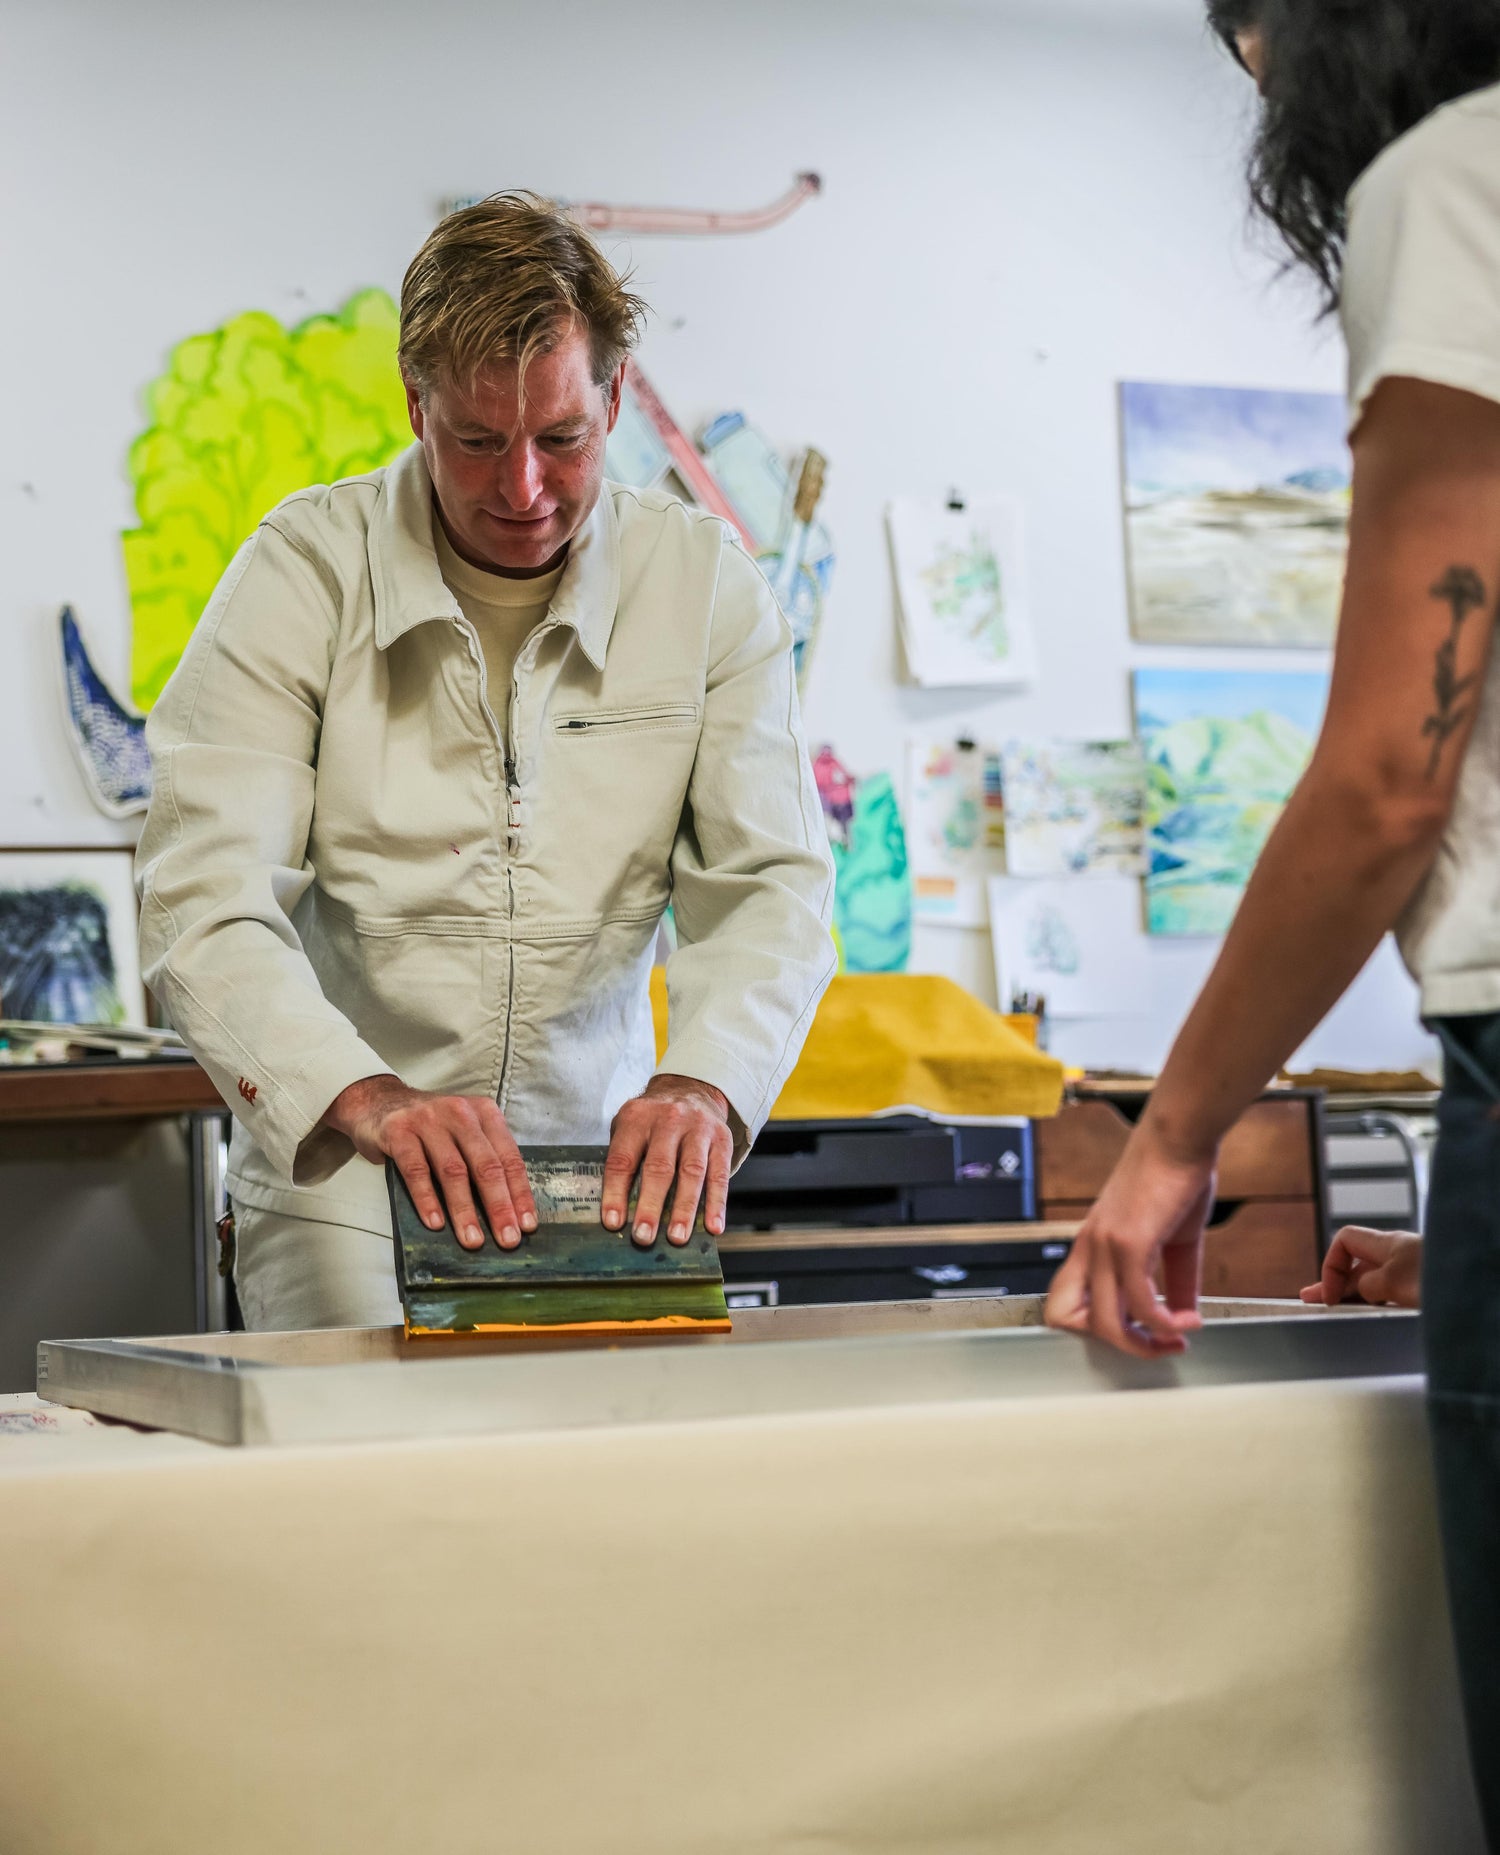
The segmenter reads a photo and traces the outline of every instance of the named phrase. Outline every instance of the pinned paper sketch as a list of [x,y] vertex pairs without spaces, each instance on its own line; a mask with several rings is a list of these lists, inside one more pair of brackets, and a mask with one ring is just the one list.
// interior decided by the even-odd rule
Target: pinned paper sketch
[[1007,743],[1002,753],[1007,872],[1015,876],[1108,875],[1140,877],[1144,872],[1145,767],[1137,742],[1015,741]]
[[144,811],[150,801],[152,773],[143,717],[120,703],[93,665],[72,608],[64,607],[59,616],[60,661],[68,736],[96,804],[110,816],[121,817]]
[[386,292],[371,288],[351,297],[337,313],[314,316],[289,329],[269,313],[249,312],[176,344],[163,374],[146,391],[150,426],[131,446],[129,461],[139,525],[122,537],[133,619],[132,694],[141,710],[149,709],[175,666],[211,594],[234,554],[271,507],[300,488],[363,473],[387,463],[412,441],[403,386],[396,363],[398,310]]
[[701,444],[708,466],[734,508],[791,627],[799,682],[805,677],[822,619],[834,567],[833,545],[828,530],[816,515],[822,492],[825,461],[814,449],[805,452],[795,473],[788,470],[780,455],[740,412],[730,412],[716,418],[704,429]]
[[1035,677],[1036,658],[1027,598],[1020,508],[1013,500],[992,497],[958,506],[908,499],[891,503],[887,516],[898,587],[900,620],[908,665],[914,681],[928,686],[1018,685]]
[[912,895],[905,834],[893,784],[886,773],[855,781],[826,745],[814,759],[814,771],[828,828],[836,875],[834,925],[841,970],[852,972],[896,972],[905,970],[911,951]]
[[988,878],[1006,869],[1006,813],[1002,802],[999,755],[975,743],[947,741],[910,743],[908,750],[908,839],[912,870],[914,912],[917,919],[951,926],[982,927],[986,918],[985,885]]
[[1130,383],[1120,387],[1132,630],[1136,638],[1153,643],[1325,646],[1334,636],[1346,558],[1351,476],[1344,401],[1339,395]]
[[987,887],[998,996],[1003,1006],[1020,993],[1042,998],[1049,1018],[1131,1016],[1146,1011],[1149,976],[1147,945],[1142,931],[1139,882],[1120,877],[1104,877],[1088,882],[993,878]]
[[144,1023],[145,1005],[136,949],[135,903],[130,850],[0,850],[0,1015],[35,1022],[78,1024]]
[[1147,764],[1148,926],[1154,935],[1219,934],[1228,927],[1255,862],[1312,753],[1327,698],[1325,675],[1144,670],[1135,674],[1137,729]]

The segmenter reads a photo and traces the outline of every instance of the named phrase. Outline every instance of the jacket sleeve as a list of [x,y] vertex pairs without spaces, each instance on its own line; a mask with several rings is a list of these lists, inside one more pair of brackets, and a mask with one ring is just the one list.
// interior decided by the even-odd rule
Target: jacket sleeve
[[726,1094],[736,1117],[736,1163],[759,1132],[800,1052],[815,1010],[837,966],[831,932],[834,874],[827,833],[801,728],[790,631],[763,576],[736,543],[725,542],[716,593],[701,737],[672,863],[677,948],[666,964],[670,1037],[658,1070],[708,1082]]
[[326,570],[276,527],[265,523],[232,561],[147,724],[154,790],[137,856],[142,966],[148,986],[241,1123],[282,1174],[298,1185],[320,1184],[354,1155],[349,1141],[318,1125],[329,1104],[350,1082],[391,1070],[324,996],[293,925],[293,911],[315,877],[307,857],[320,726],[337,636],[339,595]]

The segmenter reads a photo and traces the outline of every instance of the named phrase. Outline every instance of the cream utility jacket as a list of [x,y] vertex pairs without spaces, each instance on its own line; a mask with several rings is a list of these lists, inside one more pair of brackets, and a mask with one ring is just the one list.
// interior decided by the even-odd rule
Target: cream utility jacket
[[550,612],[520,650],[510,691],[488,690],[480,642],[440,576],[431,537],[431,483],[418,445],[382,472],[298,493],[273,511],[233,560],[148,724],[156,784],[138,855],[143,967],[152,991],[235,1112],[229,1189],[240,1204],[389,1233],[384,1175],[319,1120],[347,1084],[384,1071],[425,1089],[496,1097],[520,1142],[603,1142],[615,1112],[656,1069],[647,979],[659,922],[672,905],[679,944],[667,967],[671,1041],[659,1068],[716,1085],[734,1108],[741,1157],[786,1079],[836,961],[829,933],[833,867],[798,716],[789,633],[765,581],[722,522],[667,497],[608,484],[574,545]]

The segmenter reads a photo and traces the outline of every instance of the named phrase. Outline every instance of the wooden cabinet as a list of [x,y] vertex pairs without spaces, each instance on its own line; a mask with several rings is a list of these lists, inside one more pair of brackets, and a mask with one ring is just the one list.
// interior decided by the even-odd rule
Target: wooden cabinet
[[[1205,1245],[1203,1287],[1209,1295],[1290,1297],[1317,1277],[1327,1240],[1322,1150],[1322,1097],[1318,1091],[1288,1090],[1272,1093],[1251,1106],[1227,1136],[1222,1148],[1216,1203]],[[1057,1118],[1036,1123],[1039,1215],[1049,1221],[1080,1220],[1086,1215],[1122,1151],[1147,1097],[1123,1093],[1117,1096],[1095,1094],[1065,1103]]]

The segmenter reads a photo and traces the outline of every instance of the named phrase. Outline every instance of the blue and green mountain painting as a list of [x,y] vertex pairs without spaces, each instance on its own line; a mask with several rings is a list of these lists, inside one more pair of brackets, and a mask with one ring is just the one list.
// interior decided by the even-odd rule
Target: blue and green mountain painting
[[1326,703],[1328,678],[1322,674],[1295,674],[1140,670],[1134,675],[1137,728],[1147,767],[1148,929],[1158,935],[1220,934],[1227,929],[1255,862],[1310,757]]

